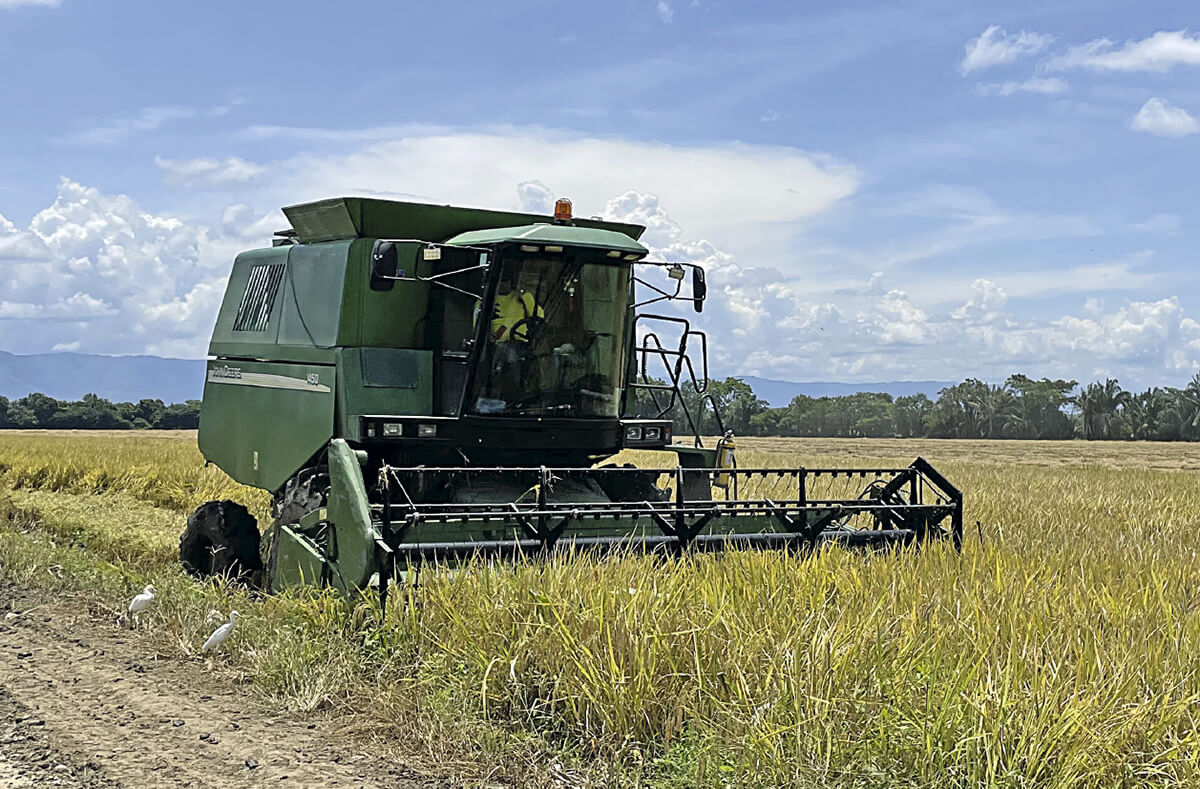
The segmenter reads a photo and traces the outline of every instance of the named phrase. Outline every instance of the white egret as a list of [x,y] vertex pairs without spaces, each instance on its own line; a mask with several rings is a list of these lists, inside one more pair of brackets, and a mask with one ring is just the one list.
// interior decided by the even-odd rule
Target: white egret
[[235,610],[231,610],[228,622],[217,628],[209,637],[202,647],[202,651],[207,652],[217,649],[231,636],[235,622],[240,614]]
[[141,593],[137,595],[131,600],[128,611],[132,616],[151,608],[155,600],[155,588],[151,585],[147,585]]

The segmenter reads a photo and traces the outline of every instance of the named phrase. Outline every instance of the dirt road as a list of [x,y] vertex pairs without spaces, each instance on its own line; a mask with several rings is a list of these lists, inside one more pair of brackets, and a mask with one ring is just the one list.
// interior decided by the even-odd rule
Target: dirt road
[[0,787],[84,787],[91,789],[158,787],[402,787],[429,787],[445,785],[356,750],[351,739],[339,733],[336,721],[307,722],[288,719],[259,710],[241,689],[207,672],[203,663],[158,658],[146,645],[148,640],[115,625],[95,622],[65,606],[36,606],[10,589],[0,588],[0,597],[14,595],[10,614],[0,613]]

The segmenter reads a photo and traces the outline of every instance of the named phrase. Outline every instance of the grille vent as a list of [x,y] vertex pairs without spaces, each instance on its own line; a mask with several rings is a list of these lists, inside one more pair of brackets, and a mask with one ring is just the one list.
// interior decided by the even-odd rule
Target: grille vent
[[233,327],[233,331],[264,331],[267,327],[273,306],[284,271],[284,264],[260,264],[252,268],[247,286],[237,312]]

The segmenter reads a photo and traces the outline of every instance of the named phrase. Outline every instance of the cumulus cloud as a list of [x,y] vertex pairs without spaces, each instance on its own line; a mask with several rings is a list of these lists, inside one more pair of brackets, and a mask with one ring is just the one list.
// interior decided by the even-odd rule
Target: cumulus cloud
[[191,185],[225,185],[249,182],[262,176],[266,171],[265,167],[237,157],[223,159],[209,158],[199,158],[179,160],[156,156],[154,160],[156,166],[162,171],[165,183]]
[[1120,48],[1110,39],[1102,38],[1069,48],[1066,52],[1051,59],[1046,65],[1048,69],[1059,70],[1082,68],[1096,71],[1165,72],[1178,65],[1200,65],[1200,36],[1189,36],[1186,30],[1173,31],[1159,31],[1142,40],[1129,40]]
[[228,243],[210,238],[207,230],[169,216],[145,212],[127,196],[106,194],[65,178],[59,183],[55,202],[36,214],[25,229],[3,220],[0,225],[0,323],[13,330],[5,335],[25,338],[30,345],[11,349],[26,352],[62,347],[105,353],[171,352],[194,357],[203,355],[233,252]]
[[[695,263],[707,268],[710,296],[700,323],[710,336],[709,348],[714,370],[789,380],[841,380],[852,381],[954,379],[972,375],[1000,381],[1014,371],[1085,379],[1099,369],[1115,369],[1127,383],[1161,383],[1165,375],[1177,375],[1200,356],[1200,326],[1185,315],[1176,300],[1128,302],[1105,314],[1102,300],[1092,296],[1080,301],[1081,316],[1020,318],[1012,308],[1012,299],[1057,293],[1126,292],[1153,284],[1156,277],[1141,270],[1150,258],[1146,253],[1107,263],[1080,265],[1057,271],[1008,272],[995,277],[962,281],[944,275],[936,282],[915,283],[910,291],[884,285],[888,275],[874,271],[863,286],[837,290],[832,298],[815,297],[813,283],[802,274],[765,267],[746,267],[740,258],[686,232],[655,195],[630,191],[611,200],[605,210],[608,216],[649,226],[644,238],[656,259]],[[911,293],[922,290],[927,304],[918,304]],[[930,301],[927,292],[944,294]]]
[[665,23],[671,23],[674,18],[674,10],[669,1],[670,0],[658,0],[656,7],[656,11],[660,19]]
[[16,9],[22,7],[38,6],[45,7],[59,7],[61,4],[61,0],[0,0],[0,10]]
[[1065,92],[1068,86],[1065,80],[1058,78],[1043,78],[1036,77],[1021,81],[1011,81],[978,85],[976,91],[983,95],[992,95],[1009,96],[1018,93],[1054,94]]
[[1001,27],[993,25],[986,28],[981,35],[968,41],[964,48],[965,53],[960,65],[960,71],[964,74],[980,69],[1013,62],[1021,58],[1041,52],[1053,41],[1053,36],[1039,33],[1022,31],[1011,35]]
[[1140,131],[1144,131],[1157,136],[1176,137],[1183,137],[1200,131],[1200,122],[1185,109],[1175,106],[1160,98],[1155,97],[1147,100],[1132,121],[1132,129]]
[[[870,381],[908,379],[1003,378],[1012,372],[1087,378],[1096,370],[1116,370],[1126,384],[1161,383],[1166,375],[1185,374],[1200,363],[1200,327],[1175,299],[1128,300],[1130,290],[1144,291],[1157,283],[1145,253],[1109,262],[1021,271],[1006,266],[992,275],[938,272],[936,279],[916,280],[882,260],[867,260],[857,285],[842,288],[810,263],[741,253],[712,239],[702,221],[683,221],[671,201],[691,206],[678,185],[664,181],[665,192],[628,188],[628,177],[606,180],[597,165],[574,185],[587,188],[570,193],[562,184],[576,175],[570,167],[587,160],[568,143],[567,153],[553,151],[506,182],[494,175],[459,184],[448,166],[451,188],[483,196],[469,202],[439,191],[438,200],[544,210],[559,193],[575,196],[577,212],[646,225],[645,241],[654,259],[698,264],[707,270],[710,298],[702,316],[678,307],[709,333],[712,369],[715,374],[754,374],[781,379]],[[250,205],[279,205],[266,196],[276,183],[255,183],[245,202],[219,209],[208,227],[141,208],[134,200],[63,180],[55,200],[22,228],[0,216],[0,334],[9,350],[24,352],[70,348],[94,352],[202,356],[224,288],[230,261],[241,250],[265,245],[281,220],[275,211],[265,214]],[[386,152],[400,152],[412,169],[382,174],[419,189],[436,187],[422,169],[425,154],[448,158],[462,152],[458,145],[445,141],[373,152],[361,160],[340,155],[317,168],[345,175],[339,164],[353,164],[351,177],[364,177]],[[1016,300],[1052,293],[1077,306],[1050,317],[1031,317]],[[692,189],[732,164],[689,151],[680,161],[691,166]],[[760,207],[770,215],[811,217],[819,204]],[[720,204],[752,224],[758,204]],[[853,279],[855,267],[843,260],[836,278]],[[334,179],[314,196],[345,192]],[[584,153],[609,152],[598,142],[580,148]],[[645,153],[633,146],[619,150],[635,159]],[[830,179],[820,167],[797,170]],[[627,184],[604,195],[602,190],[623,179]]]
[[517,184],[518,206],[522,212],[552,214],[557,196],[547,186],[537,179]]
[[956,320],[978,325],[994,323],[1000,319],[1004,308],[1008,300],[1008,296],[1004,290],[994,282],[981,278],[975,280],[971,286],[973,294],[966,302],[951,312],[951,317]]

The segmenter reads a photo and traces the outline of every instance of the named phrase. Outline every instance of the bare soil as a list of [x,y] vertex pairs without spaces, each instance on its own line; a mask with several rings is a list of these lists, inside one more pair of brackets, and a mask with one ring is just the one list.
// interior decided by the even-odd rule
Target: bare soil
[[371,755],[340,729],[337,719],[298,720],[277,715],[256,705],[238,685],[209,671],[204,663],[163,658],[146,645],[150,639],[115,624],[97,621],[66,603],[41,603],[9,587],[0,586],[0,787],[84,787],[88,789],[167,787],[431,787],[445,784]]

